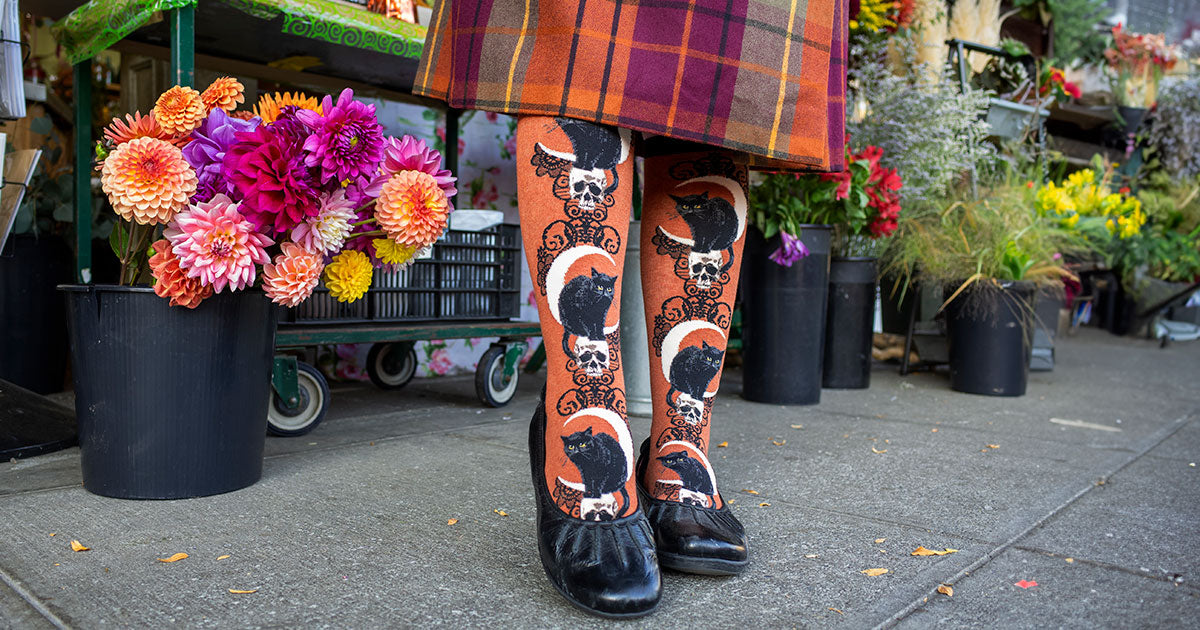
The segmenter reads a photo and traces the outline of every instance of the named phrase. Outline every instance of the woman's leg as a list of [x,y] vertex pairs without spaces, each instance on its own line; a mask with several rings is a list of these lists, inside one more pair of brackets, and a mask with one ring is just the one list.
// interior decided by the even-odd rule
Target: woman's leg
[[547,356],[547,381],[543,403],[531,426],[530,448],[538,510],[539,551],[548,576],[564,597],[579,607],[606,616],[635,616],[651,612],[660,598],[661,584],[649,526],[638,509],[632,440],[627,423],[619,349],[619,307],[625,243],[631,206],[632,164],[628,132],[571,119],[523,116],[517,126],[518,194],[523,239],[530,267]]
[[[747,169],[734,161],[732,151],[702,150],[647,158],[645,167],[646,179],[642,225],[642,277],[650,351],[650,369],[654,412],[650,438],[643,459],[640,482],[655,504],[673,502],[727,516],[728,531],[709,532],[718,540],[701,549],[692,549],[682,540],[690,535],[681,532],[678,540],[672,538],[670,521],[680,514],[678,508],[670,511],[673,516],[646,508],[656,531],[660,562],[665,567],[713,573],[736,573],[745,563],[745,542],[741,527],[724,506],[708,456],[711,417],[719,384],[737,284],[747,219]],[[702,555],[719,561],[697,564],[686,560],[688,555]]]

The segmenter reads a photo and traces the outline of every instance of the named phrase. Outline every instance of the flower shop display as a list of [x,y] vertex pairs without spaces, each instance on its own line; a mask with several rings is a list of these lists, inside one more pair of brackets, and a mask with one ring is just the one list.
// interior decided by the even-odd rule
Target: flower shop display
[[1158,85],[1164,73],[1172,69],[1178,60],[1178,54],[1175,48],[1166,44],[1163,34],[1138,34],[1127,31],[1119,24],[1112,29],[1112,46],[1103,52],[1111,74],[1113,96],[1129,134],[1138,128],[1146,112],[1156,104]]
[[136,112],[110,124],[98,152],[101,186],[119,221],[109,241],[120,262],[120,286],[66,285],[85,488],[100,495],[133,498],[176,498],[214,494],[249,486],[261,476],[277,311],[302,304],[322,282],[331,296],[346,303],[359,299],[368,291],[375,268],[409,264],[446,231],[455,179],[441,167],[440,155],[415,138],[386,138],[371,106],[355,99],[351,90],[319,100],[300,94],[267,95],[250,111],[236,109],[246,101],[238,80],[223,76],[203,91],[177,85],[160,96],[149,115]]

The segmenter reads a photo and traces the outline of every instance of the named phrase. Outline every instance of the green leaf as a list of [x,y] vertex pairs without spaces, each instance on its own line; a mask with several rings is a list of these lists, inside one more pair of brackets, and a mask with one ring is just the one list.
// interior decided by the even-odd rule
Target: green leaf
[[123,222],[118,222],[114,224],[112,231],[109,236],[109,242],[113,252],[119,260],[128,246],[128,232]]

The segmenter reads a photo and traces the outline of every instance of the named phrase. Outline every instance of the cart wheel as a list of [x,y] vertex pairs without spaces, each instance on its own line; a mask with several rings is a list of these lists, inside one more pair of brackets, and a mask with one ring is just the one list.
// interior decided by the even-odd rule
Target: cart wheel
[[305,435],[321,422],[326,412],[330,395],[329,389],[325,378],[318,369],[304,362],[297,362],[298,400],[296,405],[290,407],[273,389],[268,411],[268,434],[286,437]]
[[511,377],[506,379],[504,373],[505,356],[507,351],[507,347],[500,345],[493,345],[485,353],[478,363],[475,380],[477,394],[482,403],[492,407],[501,407],[507,404],[515,394],[518,380],[518,371],[514,371]]
[[417,356],[412,343],[375,343],[370,349],[367,359],[367,370],[370,380],[379,388],[392,390],[402,388],[410,382],[415,374],[418,362]]

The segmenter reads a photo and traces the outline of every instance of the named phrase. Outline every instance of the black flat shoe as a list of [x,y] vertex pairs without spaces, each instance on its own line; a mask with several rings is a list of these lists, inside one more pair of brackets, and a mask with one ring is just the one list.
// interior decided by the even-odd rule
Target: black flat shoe
[[723,500],[720,510],[687,503],[656,499],[643,489],[642,481],[648,459],[649,439],[642,444],[636,472],[639,502],[652,526],[659,562],[662,567],[682,572],[706,575],[737,575],[748,566],[748,542],[743,526]]
[[643,616],[653,612],[661,599],[661,578],[650,526],[640,508],[629,516],[609,521],[584,521],[565,514],[550,497],[544,478],[545,422],[544,397],[532,420],[530,430],[531,467],[537,505],[537,535],[541,560],[550,582],[572,604],[590,613],[609,618],[630,618]]

